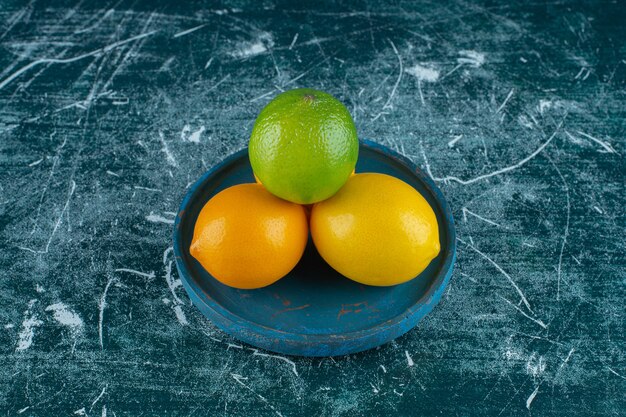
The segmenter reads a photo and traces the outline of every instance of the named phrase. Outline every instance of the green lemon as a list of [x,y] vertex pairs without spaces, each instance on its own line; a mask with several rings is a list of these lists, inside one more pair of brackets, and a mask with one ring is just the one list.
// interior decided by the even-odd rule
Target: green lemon
[[249,157],[255,175],[268,191],[283,199],[300,204],[310,204],[324,200],[335,194],[346,182],[355,168],[359,147],[355,125],[346,107],[330,94],[312,89],[295,89],[280,94],[264,107],[256,120],[249,143]]

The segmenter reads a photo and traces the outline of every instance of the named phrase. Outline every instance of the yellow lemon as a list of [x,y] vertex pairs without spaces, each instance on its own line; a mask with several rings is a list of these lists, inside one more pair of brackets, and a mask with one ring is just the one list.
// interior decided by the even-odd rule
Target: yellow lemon
[[421,194],[408,184],[394,177],[374,172],[353,175],[333,197],[313,205],[310,222],[311,235],[318,251],[327,263],[341,274],[353,280],[367,285],[382,286],[396,285],[412,279],[421,273],[438,254],[440,250],[439,233],[437,219],[433,210]]

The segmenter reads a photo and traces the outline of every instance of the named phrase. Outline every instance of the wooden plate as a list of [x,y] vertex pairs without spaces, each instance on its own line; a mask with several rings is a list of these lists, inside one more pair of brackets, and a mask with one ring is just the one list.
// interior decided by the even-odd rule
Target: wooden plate
[[356,283],[342,276],[327,265],[319,255],[310,240],[301,262],[285,277],[267,288],[252,290],[239,290],[223,285],[209,275],[189,253],[189,249],[197,216],[204,204],[219,191],[236,184],[254,182],[246,148],[232,155],[203,175],[188,191],[182,202],[174,226],[174,250],[180,278],[194,305],[217,326],[234,337],[253,346],[288,355],[315,356],[330,356],[354,353],[379,346],[409,331],[437,304],[451,276],[456,254],[456,244],[453,218],[444,197],[434,183],[409,160],[387,148],[369,141],[362,141],[356,172],[379,172],[395,176],[410,184],[424,196],[433,208],[439,222],[441,251],[424,272],[409,282],[393,287],[371,287]]

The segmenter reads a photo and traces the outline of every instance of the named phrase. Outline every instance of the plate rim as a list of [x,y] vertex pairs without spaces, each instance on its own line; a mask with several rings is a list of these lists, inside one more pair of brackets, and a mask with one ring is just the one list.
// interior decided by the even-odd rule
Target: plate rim
[[[452,275],[456,258],[456,234],[454,220],[449,206],[441,191],[430,177],[423,172],[413,161],[392,149],[379,143],[361,138],[360,145],[394,159],[409,169],[433,196],[440,208],[443,215],[447,239],[444,244],[447,250],[438,274],[434,277],[433,282],[423,296],[402,313],[368,328],[343,333],[321,334],[309,334],[272,328],[240,316],[227,309],[203,291],[195,288],[195,279],[183,259],[182,235],[180,225],[189,204],[199,196],[199,190],[210,177],[247,154],[249,148],[245,147],[231,154],[217,163],[202,175],[189,187],[182,200],[173,225],[173,248],[177,269],[184,287],[194,305],[218,327],[235,338],[255,346],[281,353],[304,356],[333,356],[337,354],[354,353],[376,347],[400,336],[412,329],[437,305]],[[332,345],[330,353],[321,355],[307,353],[313,344]],[[295,347],[283,349],[276,345],[278,341],[296,343]],[[342,349],[337,343],[343,345],[351,341],[356,343],[355,349]],[[369,340],[382,333],[390,333],[380,340]]]

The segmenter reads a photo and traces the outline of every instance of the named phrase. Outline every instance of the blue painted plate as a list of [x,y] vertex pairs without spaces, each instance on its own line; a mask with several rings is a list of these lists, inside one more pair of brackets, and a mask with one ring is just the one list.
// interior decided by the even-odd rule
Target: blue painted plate
[[452,215],[443,195],[433,182],[409,160],[387,148],[369,141],[362,141],[356,172],[377,172],[392,175],[412,185],[427,199],[436,213],[440,229],[441,251],[424,272],[409,282],[391,287],[372,287],[356,283],[342,276],[325,263],[310,240],[302,260],[286,277],[267,287],[255,290],[239,290],[223,285],[206,272],[203,268],[189,253],[196,218],[204,204],[218,192],[235,184],[255,182],[246,148],[232,155],[203,175],[189,190],[182,203],[174,225],[174,249],[177,267],[183,284],[194,305],[217,326],[234,337],[251,345],[282,354],[306,356],[330,356],[350,354],[376,347],[392,340],[412,329],[438,302],[450,278],[456,256],[455,233]]

